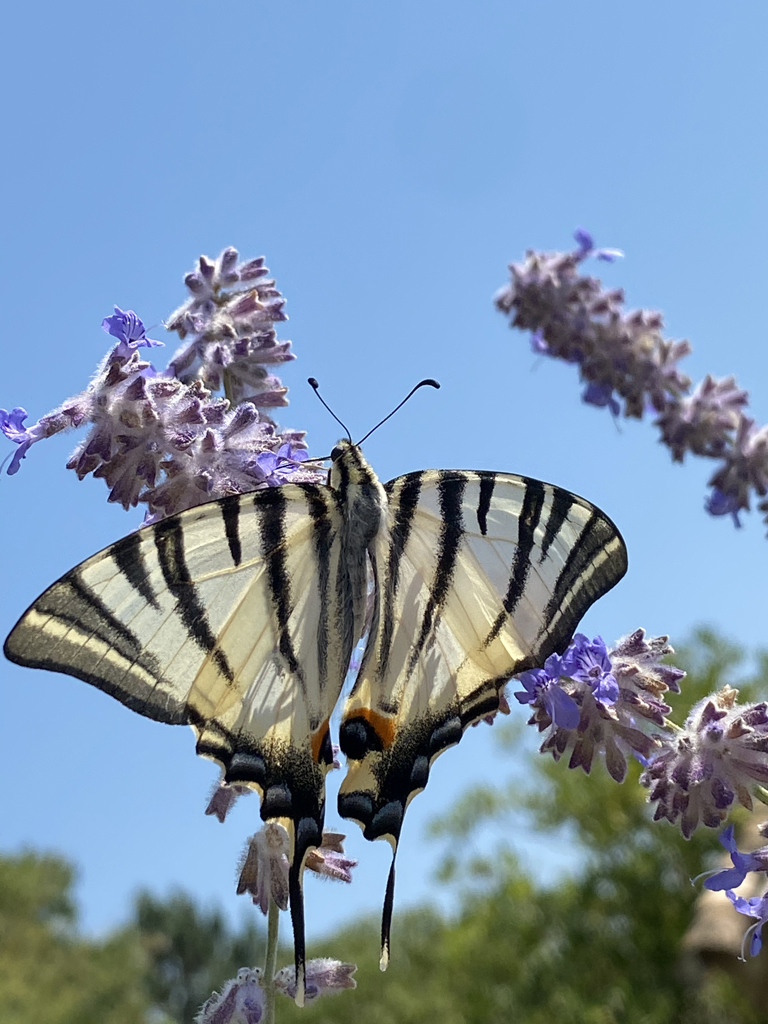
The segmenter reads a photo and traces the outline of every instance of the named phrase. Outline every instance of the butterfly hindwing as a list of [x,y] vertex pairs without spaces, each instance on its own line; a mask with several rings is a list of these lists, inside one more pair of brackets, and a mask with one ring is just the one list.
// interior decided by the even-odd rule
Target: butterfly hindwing
[[[381,535],[373,554],[377,599],[368,642],[355,686],[345,707],[339,736],[349,764],[339,797],[339,812],[358,821],[367,839],[388,838],[396,850],[405,811],[412,797],[426,786],[431,764],[444,749],[459,742],[467,726],[498,710],[500,687],[514,674],[542,663],[551,652],[564,650],[586,609],[622,577],[627,567],[625,546],[613,523],[589,503],[555,486],[509,474],[455,471],[425,471],[401,477],[384,486],[389,499],[388,532]],[[386,962],[394,876],[390,873],[383,930],[383,958]]]
[[69,673],[104,690],[143,715],[169,724],[192,724],[197,736],[197,752],[221,764],[226,782],[247,784],[262,794],[262,818],[279,821],[288,829],[291,842],[291,907],[297,942],[297,960],[303,961],[303,904],[300,885],[304,856],[311,846],[320,846],[324,811],[324,777],[333,760],[328,721],[340,694],[353,643],[355,606],[365,599],[352,593],[341,547],[341,514],[331,488],[306,484],[280,486],[199,506],[132,534],[84,562],[50,587],[27,611],[6,641],[5,654],[16,663]]

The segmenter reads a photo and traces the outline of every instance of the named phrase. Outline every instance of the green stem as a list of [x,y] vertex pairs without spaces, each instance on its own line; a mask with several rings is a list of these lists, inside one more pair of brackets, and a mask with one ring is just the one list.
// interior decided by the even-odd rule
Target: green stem
[[268,916],[268,926],[267,945],[262,983],[265,993],[265,1008],[263,1024],[274,1024],[275,1016],[275,998],[276,992],[273,980],[276,972],[276,968],[278,947],[279,919],[280,910],[274,900],[270,897]]
[[222,373],[224,394],[230,403],[230,407],[234,408],[235,404],[232,389],[231,375],[226,368]]

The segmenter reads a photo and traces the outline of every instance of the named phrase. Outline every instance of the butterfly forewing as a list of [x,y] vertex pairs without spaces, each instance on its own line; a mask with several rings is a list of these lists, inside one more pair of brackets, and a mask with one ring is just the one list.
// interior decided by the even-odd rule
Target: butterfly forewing
[[341,516],[330,488],[287,485],[204,505],[137,532],[87,560],[48,589],[25,614],[6,641],[5,654],[16,663],[72,674],[106,691],[145,716],[173,724],[191,723],[198,737],[197,752],[221,763],[227,781],[249,784],[262,794],[262,818],[278,820],[288,828],[292,846],[291,907],[297,934],[297,960],[303,960],[301,873],[306,850],[321,843],[324,805],[324,776],[334,760],[327,723],[339,696],[351,655],[349,618],[365,597],[345,592]]

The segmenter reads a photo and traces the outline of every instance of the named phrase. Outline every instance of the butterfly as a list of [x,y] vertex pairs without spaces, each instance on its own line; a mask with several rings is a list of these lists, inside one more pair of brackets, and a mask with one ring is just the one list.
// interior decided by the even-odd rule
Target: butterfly
[[294,935],[298,1002],[303,990],[305,952],[302,876],[307,853],[321,844],[325,807],[324,780],[334,761],[330,724],[357,643],[367,637],[357,676],[342,713],[338,740],[348,766],[338,799],[338,813],[359,823],[367,840],[387,839],[393,850],[382,919],[382,969],[388,960],[397,849],[406,808],[426,786],[434,759],[458,741],[468,727],[498,710],[500,690],[512,675],[541,665],[551,653],[564,651],[587,608],[620,580],[627,568],[626,546],[612,521],[589,502],[555,486],[516,475],[482,471],[432,470],[409,473],[382,485],[357,444],[342,439],[332,452],[328,484],[295,483],[222,498],[144,527],[83,562],[47,589],[23,615],[5,642],[5,655],[17,664],[67,673],[98,687],[142,715],[169,724],[191,724],[197,739],[197,753],[220,764],[225,782],[248,786],[261,795],[261,818],[285,826],[290,840],[289,899]]

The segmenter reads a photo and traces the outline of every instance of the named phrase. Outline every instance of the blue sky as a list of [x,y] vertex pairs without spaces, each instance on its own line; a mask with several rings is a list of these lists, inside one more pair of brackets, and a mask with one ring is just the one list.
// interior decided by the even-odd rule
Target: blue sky
[[[381,479],[424,467],[485,468],[524,473],[571,488],[602,506],[622,529],[631,557],[628,577],[589,613],[583,628],[612,639],[639,625],[682,642],[698,623],[710,623],[751,649],[765,643],[765,529],[754,514],[739,531],[701,511],[709,465],[672,465],[649,423],[613,423],[607,412],[582,406],[573,368],[534,360],[525,337],[509,330],[490,299],[526,248],[565,248],[579,224],[628,255],[622,263],[594,268],[626,291],[629,305],[663,309],[669,336],[690,338],[689,376],[736,374],[760,423],[768,419],[765,301],[768,144],[766,122],[768,10],[759,2],[567,2],[355,2],[268,4],[231,0],[225,5],[176,0],[113,5],[73,0],[8,8],[3,61],[5,159],[3,163],[3,365],[0,406],[25,405],[32,421],[83,386],[109,344],[98,326],[116,303],[156,325],[183,299],[182,277],[198,256],[234,244],[245,257],[265,253],[292,318],[279,336],[292,339],[298,359],[283,374],[293,401],[281,423],[307,429],[313,453],[327,452],[339,432],[304,382],[309,374],[359,437],[423,376],[439,378],[442,391],[420,394],[365,446]],[[234,895],[235,861],[246,836],[258,828],[256,797],[242,803],[223,827],[201,814],[216,768],[195,758],[191,732],[152,724],[78,681],[1,664],[3,846],[59,849],[80,865],[79,896],[87,928],[97,932],[124,919],[132,890],[182,885],[238,917],[249,905]],[[32,599],[64,571],[136,526],[141,517],[108,505],[102,481],[80,482],[63,466],[76,438],[70,435],[35,446],[17,477],[0,479],[3,636]],[[438,851],[424,842],[424,828],[471,781],[497,781],[506,768],[485,726],[437,762],[429,788],[410,809],[401,849],[398,904],[436,897],[452,906],[432,877]],[[309,932],[314,936],[382,900],[389,850],[365,843],[349,823],[350,849],[363,862],[350,889],[308,883]],[[524,842],[520,848],[533,866],[552,871],[559,854]]]

